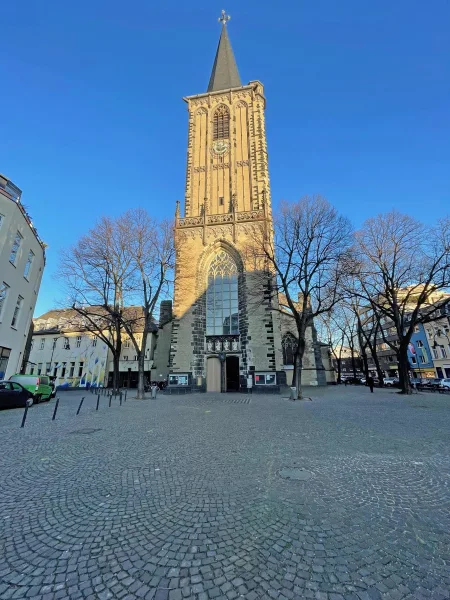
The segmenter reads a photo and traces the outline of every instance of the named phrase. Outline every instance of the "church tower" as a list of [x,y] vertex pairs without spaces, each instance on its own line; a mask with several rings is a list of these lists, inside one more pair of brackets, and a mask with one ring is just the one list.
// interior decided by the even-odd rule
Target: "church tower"
[[184,382],[187,375],[193,383],[210,391],[230,391],[245,387],[248,375],[252,376],[255,383],[272,385],[283,381],[279,312],[273,309],[270,290],[257,292],[255,268],[246,251],[254,229],[262,224],[271,232],[272,226],[270,186],[264,112],[266,103],[263,84],[256,80],[242,86],[227,30],[228,16],[222,10],[220,38],[207,91],[184,99],[187,104],[189,122],[185,200],[183,216],[177,201],[175,229],[176,267],[173,322],[170,357],[170,372],[175,383],[177,373]]

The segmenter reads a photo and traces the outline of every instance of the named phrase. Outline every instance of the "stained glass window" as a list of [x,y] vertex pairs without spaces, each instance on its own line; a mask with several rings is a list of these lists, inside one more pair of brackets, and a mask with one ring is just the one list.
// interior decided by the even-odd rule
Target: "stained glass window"
[[206,315],[207,320],[206,327],[206,335],[230,335],[239,333],[238,296],[238,277],[237,266],[231,257],[227,252],[222,250],[215,257],[210,266],[208,274],[208,283],[206,299],[207,308]]
[[282,339],[283,361],[283,365],[294,365],[294,355],[297,348],[297,339],[289,332],[284,335]]

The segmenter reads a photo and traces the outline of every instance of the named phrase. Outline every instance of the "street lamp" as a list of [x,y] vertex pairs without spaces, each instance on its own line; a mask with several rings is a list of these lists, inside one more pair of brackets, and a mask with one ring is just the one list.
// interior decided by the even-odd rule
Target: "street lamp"
[[57,340],[61,338],[65,338],[67,340],[67,344],[65,348],[66,349],[70,350],[70,346],[68,338],[63,334],[64,335],[59,335],[59,336],[53,339],[53,343],[52,352],[50,360],[50,369],[47,370],[47,373],[50,373],[53,360],[54,351],[56,346]]

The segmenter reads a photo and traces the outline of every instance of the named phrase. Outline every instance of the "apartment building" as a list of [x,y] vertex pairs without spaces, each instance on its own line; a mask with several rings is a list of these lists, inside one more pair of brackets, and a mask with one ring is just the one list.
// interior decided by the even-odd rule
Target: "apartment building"
[[6,379],[16,373],[21,371],[24,358],[24,351],[45,265],[45,245],[38,235],[37,231],[21,200],[22,193],[20,189],[4,176],[0,174],[0,379]]
[[[98,386],[105,387],[112,384],[113,368],[112,352],[104,339],[87,330],[82,318],[72,309],[50,310],[35,320],[29,359],[26,372],[30,374],[48,374],[55,377],[57,387],[83,387]],[[138,365],[136,351],[131,340],[123,332],[122,339],[122,347],[119,365],[121,387],[137,387]],[[148,335],[145,363],[145,376],[150,381],[155,378],[152,373],[155,342],[155,333]],[[140,344],[142,334],[136,333],[136,336]]]

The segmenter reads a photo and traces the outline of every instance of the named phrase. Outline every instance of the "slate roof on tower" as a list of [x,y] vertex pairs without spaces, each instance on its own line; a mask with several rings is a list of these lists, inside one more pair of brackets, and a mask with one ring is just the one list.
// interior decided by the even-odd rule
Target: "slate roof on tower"
[[239,87],[242,85],[231,45],[229,39],[227,31],[226,21],[222,19],[222,30],[220,38],[207,91],[211,92],[229,89]]

